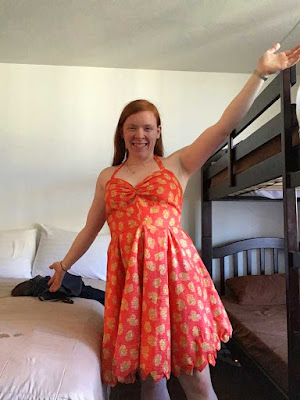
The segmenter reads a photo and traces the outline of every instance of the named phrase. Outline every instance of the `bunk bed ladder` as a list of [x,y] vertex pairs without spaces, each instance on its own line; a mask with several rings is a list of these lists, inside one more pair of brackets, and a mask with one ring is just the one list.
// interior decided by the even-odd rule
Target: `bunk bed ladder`
[[281,135],[283,178],[284,229],[285,243],[285,261],[287,304],[288,345],[288,358],[289,400],[300,400],[300,319],[299,306],[300,302],[299,291],[299,258],[297,203],[295,187],[291,183],[291,176],[296,166],[296,161],[292,151],[292,139],[291,135],[292,123],[291,92],[291,84],[296,81],[296,70],[294,68],[285,70],[281,74],[282,78],[281,93],[281,113],[282,117],[281,124]]

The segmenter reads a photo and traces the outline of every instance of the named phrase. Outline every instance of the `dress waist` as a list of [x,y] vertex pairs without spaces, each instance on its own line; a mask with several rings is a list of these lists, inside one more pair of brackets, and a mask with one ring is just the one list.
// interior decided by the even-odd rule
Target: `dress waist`
[[161,230],[171,229],[176,234],[181,228],[181,218],[176,217],[166,220],[161,217],[157,217],[154,221],[149,219],[149,217],[145,217],[145,219],[141,221],[137,221],[133,219],[127,221],[121,220],[123,221],[116,221],[115,218],[112,222],[108,222],[112,237],[120,235],[122,233],[130,231],[135,231],[138,229],[145,230],[149,230],[153,234]]

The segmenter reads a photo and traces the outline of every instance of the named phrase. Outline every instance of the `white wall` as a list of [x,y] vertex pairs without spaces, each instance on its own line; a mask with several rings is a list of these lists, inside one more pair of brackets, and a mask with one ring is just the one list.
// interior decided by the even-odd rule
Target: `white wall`
[[[133,99],[145,98],[155,103],[161,112],[165,150],[166,155],[190,143],[208,126],[217,121],[226,106],[246,81],[248,76],[244,74],[231,74],[117,69],[28,65],[0,64],[0,165],[1,177],[0,194],[1,202],[0,229],[20,228],[29,227],[42,222],[73,230],[79,230],[83,225],[93,197],[95,184],[99,171],[111,164],[113,153],[113,135],[119,115],[124,105]],[[282,235],[282,217],[279,204],[227,203],[214,203],[214,230],[216,243],[240,237]],[[183,214],[183,227],[190,233],[196,244],[200,246],[199,176],[195,175],[186,192]]]

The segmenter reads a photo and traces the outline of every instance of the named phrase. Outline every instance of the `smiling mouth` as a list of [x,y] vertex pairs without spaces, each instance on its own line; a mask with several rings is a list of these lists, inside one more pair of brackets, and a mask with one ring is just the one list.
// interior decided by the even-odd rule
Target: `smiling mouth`
[[147,145],[147,143],[132,143],[133,146],[138,147],[146,147]]

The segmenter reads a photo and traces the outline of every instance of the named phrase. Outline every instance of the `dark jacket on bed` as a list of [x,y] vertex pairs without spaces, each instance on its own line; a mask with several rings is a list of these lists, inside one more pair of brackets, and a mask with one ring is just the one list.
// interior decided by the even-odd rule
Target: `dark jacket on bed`
[[101,290],[85,285],[81,277],[70,274],[66,272],[63,279],[61,287],[55,292],[50,292],[49,289],[48,283],[50,276],[43,277],[39,275],[31,279],[17,285],[11,292],[12,296],[29,296],[38,297],[42,301],[61,301],[69,303],[73,303],[72,297],[77,297],[93,299],[104,305],[105,301],[105,292]]

